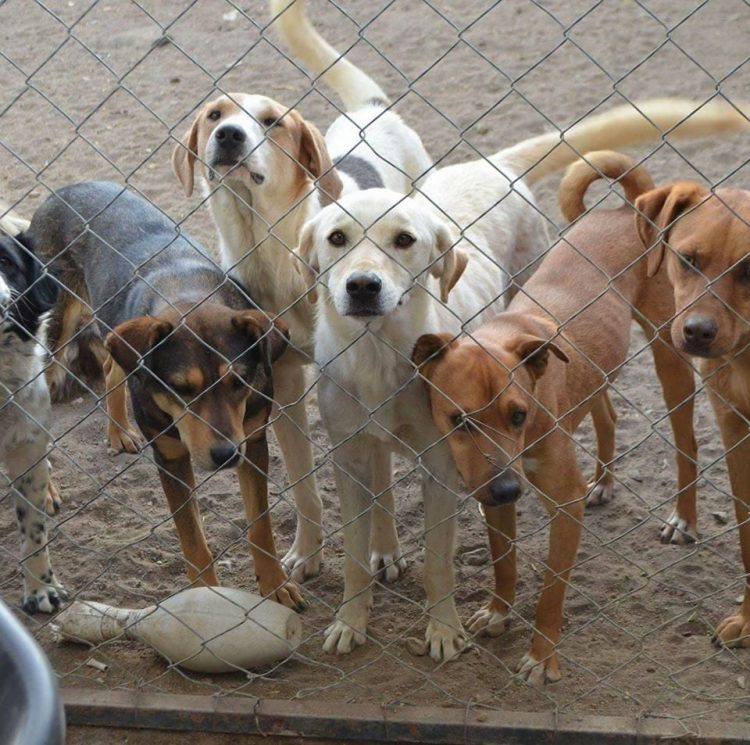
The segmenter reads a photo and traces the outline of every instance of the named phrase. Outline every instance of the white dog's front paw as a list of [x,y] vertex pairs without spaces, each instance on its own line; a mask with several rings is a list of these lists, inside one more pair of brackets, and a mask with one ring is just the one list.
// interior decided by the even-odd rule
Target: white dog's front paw
[[27,614],[32,615],[38,612],[50,614],[59,609],[68,597],[68,593],[60,583],[46,585],[42,585],[31,590],[25,590],[22,604],[22,608]]
[[474,613],[468,623],[468,629],[473,634],[484,633],[492,637],[496,637],[502,634],[507,630],[509,623],[508,611],[502,610],[495,605],[494,601],[490,601],[487,605]]
[[551,653],[546,659],[542,660],[537,659],[532,652],[524,654],[517,667],[517,675],[520,679],[525,681],[534,686],[541,686],[559,681],[562,677],[560,671],[558,658],[556,652]]
[[372,576],[382,582],[390,584],[396,581],[404,574],[407,564],[405,560],[400,554],[400,548],[397,554],[387,553],[383,554],[376,550],[371,551],[370,556],[370,565]]
[[309,528],[297,532],[294,543],[282,560],[284,566],[290,579],[296,582],[301,583],[310,578],[316,576],[320,573],[323,554],[322,546],[323,540],[322,531],[317,531]]
[[697,528],[688,524],[688,522],[680,517],[674,510],[660,531],[660,539],[662,543],[669,543],[679,545],[685,545],[696,542],[698,539]]
[[461,653],[469,648],[470,644],[458,620],[455,625],[431,619],[428,624],[425,636],[425,640],[421,642],[415,639],[410,639],[408,643],[409,650],[414,654],[421,656],[428,654],[435,662],[439,662],[455,660]]
[[[367,615],[363,617],[356,617],[351,620],[346,620],[338,617],[325,631],[325,638],[323,649],[325,653],[348,654],[357,646],[364,644],[366,637]],[[346,614],[350,616],[354,614]]]

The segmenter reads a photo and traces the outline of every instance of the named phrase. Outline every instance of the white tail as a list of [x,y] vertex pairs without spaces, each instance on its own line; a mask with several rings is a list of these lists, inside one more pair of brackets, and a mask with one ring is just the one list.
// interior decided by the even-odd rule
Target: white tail
[[5,203],[0,201],[0,233],[4,233],[9,235],[14,236],[28,228],[29,222],[16,213],[10,210]]
[[295,55],[299,57],[314,75],[318,75],[338,93],[349,112],[372,104],[386,106],[389,98],[378,85],[366,74],[343,57],[319,35],[306,16],[304,0],[271,0],[270,7],[272,15],[276,18],[275,25],[285,43]]
[[619,106],[605,113],[588,117],[562,134],[555,132],[534,137],[499,152],[489,159],[501,169],[511,166],[516,173],[523,174],[525,183],[531,184],[579,159],[585,153],[594,150],[606,150],[661,140],[666,131],[669,138],[699,138],[722,132],[750,128],[750,122],[737,108],[720,99],[716,99],[702,106],[697,102],[684,99],[666,98],[641,101]]

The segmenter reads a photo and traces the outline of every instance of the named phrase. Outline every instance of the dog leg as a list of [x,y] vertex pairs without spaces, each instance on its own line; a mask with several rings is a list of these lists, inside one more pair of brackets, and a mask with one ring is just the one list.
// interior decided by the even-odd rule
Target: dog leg
[[717,417],[719,427],[726,452],[726,460],[732,489],[734,505],[739,534],[742,559],[745,575],[745,583],[743,599],[739,611],[724,618],[717,627],[713,639],[716,643],[729,647],[750,647],[750,430],[745,420],[726,405],[709,389],[709,397]]
[[[62,500],[60,493],[55,484],[53,479],[50,477],[48,482],[45,503],[45,511],[49,516],[53,516],[57,514],[61,508]],[[47,465],[48,471],[51,471],[51,466],[48,460]]]
[[261,594],[297,611],[301,611],[304,607],[302,596],[296,584],[289,580],[277,554],[274,539],[268,502],[267,479],[269,460],[267,440],[263,437],[261,441],[246,444],[246,453],[238,468],[238,475],[249,526],[248,538]]
[[341,508],[344,544],[344,598],[335,620],[325,631],[324,651],[329,653],[346,654],[365,642],[367,625],[372,605],[372,587],[369,563],[369,552],[373,498],[370,481],[372,474],[372,451],[370,438],[354,437],[336,449],[332,456]]
[[420,651],[428,654],[436,662],[454,659],[466,648],[468,641],[455,606],[455,579],[454,560],[458,486],[450,454],[442,447],[436,447],[423,457],[423,489],[425,520],[425,539],[424,584],[427,600],[427,613],[429,618],[424,646]]
[[518,672],[522,678],[535,685],[555,682],[561,678],[556,647],[561,634],[564,600],[570,574],[576,559],[581,534],[586,490],[586,482],[578,466],[572,441],[566,433],[558,431],[545,439],[540,448],[540,468],[530,477],[552,519],[551,523],[547,564],[542,592],[536,609],[535,628],[530,650],[519,663]]
[[125,371],[115,363],[112,357],[108,356],[103,364],[105,376],[106,403],[108,419],[107,430],[109,449],[110,454],[114,455],[123,452],[135,454],[143,447],[143,441],[139,434],[130,422],[127,409],[128,394]]
[[8,455],[6,462],[15,497],[16,511],[21,542],[21,560],[24,582],[23,610],[31,614],[38,612],[53,613],[67,597],[66,589],[57,581],[50,563],[48,548],[47,521],[45,510],[49,480],[49,466],[46,454],[46,440],[20,448]]
[[314,465],[307,413],[303,398],[305,390],[304,370],[294,359],[292,364],[274,366],[274,396],[280,410],[275,407],[272,413],[274,432],[278,441],[286,467],[297,511],[297,524],[295,538],[292,546],[282,560],[292,579],[300,582],[319,573],[322,560],[323,531],[322,526],[322,501],[317,492],[313,471]]
[[[187,563],[187,573],[192,584],[218,586],[219,582],[216,575],[212,555],[206,541],[197,501],[194,495],[195,481],[188,451],[180,442],[174,447],[174,439],[161,437],[154,444],[154,453],[159,475],[179,537],[183,553]],[[170,458],[161,452],[160,448],[169,449]],[[165,438],[171,441],[169,445],[164,443]]]
[[517,576],[517,570],[515,540],[516,536],[516,507],[512,503],[499,507],[483,506],[486,520],[495,580],[495,587],[493,596],[485,607],[476,612],[469,621],[468,628],[474,635],[483,632],[493,637],[501,635],[506,629],[508,624],[508,616],[515,599]]
[[373,508],[370,559],[370,567],[373,576],[386,583],[393,583],[402,575],[406,568],[406,562],[402,555],[395,520],[395,507],[392,487],[392,475],[391,452],[379,442],[373,458],[373,492],[378,498]]
[[589,491],[586,501],[586,506],[599,506],[604,504],[612,498],[614,490],[614,478],[611,467],[615,452],[615,428],[617,415],[606,388],[595,400],[592,407],[591,413],[597,440],[597,463],[594,478],[588,485]]
[[687,544],[697,541],[697,487],[698,469],[697,464],[698,450],[694,432],[694,407],[695,381],[692,366],[679,356],[668,340],[658,339],[652,343],[651,348],[657,373],[662,387],[663,395],[669,414],[676,450],[676,458],[678,473],[678,494],[676,507],[660,532],[662,543]]

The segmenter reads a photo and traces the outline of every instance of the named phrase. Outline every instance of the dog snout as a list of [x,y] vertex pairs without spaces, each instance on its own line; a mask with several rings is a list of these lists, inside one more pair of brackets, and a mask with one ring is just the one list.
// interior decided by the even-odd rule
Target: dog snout
[[215,138],[222,148],[232,148],[244,144],[247,139],[246,134],[242,128],[234,125],[227,124],[215,130]]
[[347,293],[353,300],[362,301],[370,301],[379,295],[382,287],[382,281],[377,275],[371,272],[359,272],[351,274],[347,279],[346,286]]
[[699,352],[703,352],[707,351],[718,335],[718,327],[716,322],[712,317],[704,315],[695,314],[688,317],[684,323],[683,328],[683,334],[687,351]]
[[488,503],[493,506],[499,506],[512,503],[517,501],[521,495],[522,491],[521,483],[517,474],[513,470],[508,470],[494,477],[490,482],[488,486],[489,498]]
[[223,444],[211,447],[210,454],[212,460],[217,469],[227,469],[236,466],[239,460],[240,456],[238,449],[234,444]]

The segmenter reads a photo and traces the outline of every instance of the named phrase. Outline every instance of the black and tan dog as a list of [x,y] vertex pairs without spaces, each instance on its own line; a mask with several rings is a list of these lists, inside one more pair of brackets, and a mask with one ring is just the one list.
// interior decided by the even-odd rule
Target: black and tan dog
[[[131,394],[135,418],[143,435],[151,445],[188,566],[188,577],[197,584],[219,584],[194,495],[193,463],[206,472],[236,466],[249,524],[249,539],[261,592],[290,607],[301,607],[300,591],[287,577],[276,553],[267,500],[268,447],[265,432],[273,398],[271,366],[286,348],[288,333],[280,322],[271,323],[236,284],[225,276],[202,249],[148,202],[111,183],[89,182],[66,187],[49,197],[34,216],[29,231],[60,278],[64,293],[57,309],[56,337],[49,340],[59,366],[51,368],[60,385],[61,364],[75,358],[100,359],[106,382],[111,447],[133,451],[139,438],[127,421],[127,390]],[[106,353],[93,342],[105,334]],[[97,323],[80,328],[94,314]]]

